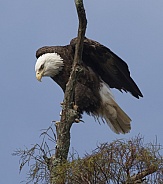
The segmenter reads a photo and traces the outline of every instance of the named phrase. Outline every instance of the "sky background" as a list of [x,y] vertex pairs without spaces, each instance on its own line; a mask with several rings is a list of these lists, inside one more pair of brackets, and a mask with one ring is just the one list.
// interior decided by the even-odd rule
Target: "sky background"
[[[34,144],[41,141],[40,135],[42,129],[48,128],[53,120],[59,120],[60,104],[63,98],[63,94],[60,88],[49,78],[43,78],[42,84],[38,82],[35,77],[34,65],[36,61],[35,52],[38,48],[47,45],[65,45],[69,43],[71,39],[77,35],[78,21],[74,1],[60,0],[35,0],[31,1],[19,0],[13,1],[9,0],[1,1],[0,2],[0,165],[0,183],[13,184],[17,184],[26,178],[26,173],[29,167],[24,168],[21,174],[19,174],[19,158],[12,156],[13,151],[20,148],[30,147]],[[163,6],[163,0],[152,1],[154,0],[99,0],[93,0],[89,1],[84,1],[88,22],[86,36],[99,42],[105,45],[128,63],[132,78],[133,78],[143,93],[144,97],[138,100],[127,93],[121,93],[116,90],[112,90],[118,103],[132,119],[132,129],[130,133],[125,135],[117,135],[110,130],[106,124],[95,122],[93,118],[85,115],[83,119],[86,123],[74,124],[71,130],[71,146],[70,150],[75,149],[81,157],[86,153],[96,148],[97,144],[123,138],[128,139],[136,136],[139,134],[143,136],[146,143],[155,141],[156,137],[159,143],[163,144],[163,100],[162,96],[163,88]]]

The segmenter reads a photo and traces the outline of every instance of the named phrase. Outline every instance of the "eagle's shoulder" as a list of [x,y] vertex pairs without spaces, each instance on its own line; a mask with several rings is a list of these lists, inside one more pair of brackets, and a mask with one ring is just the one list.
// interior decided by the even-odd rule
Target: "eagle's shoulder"
[[36,57],[37,59],[44,54],[49,53],[55,53],[59,54],[62,58],[68,54],[66,53],[71,53],[72,51],[72,49],[70,45],[65,45],[67,46],[44,46],[40,48],[36,51]]

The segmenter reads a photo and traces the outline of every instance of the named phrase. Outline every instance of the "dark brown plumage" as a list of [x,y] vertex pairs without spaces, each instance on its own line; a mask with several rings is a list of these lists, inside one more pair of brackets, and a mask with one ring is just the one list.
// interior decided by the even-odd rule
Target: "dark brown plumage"
[[[130,73],[127,64],[120,58],[109,49],[106,47],[97,42],[90,39],[85,38],[84,42],[83,53],[83,63],[85,64],[94,70],[102,79],[104,81],[112,88],[116,88],[121,91],[123,90],[126,92],[130,92],[135,98],[144,97],[136,84],[130,76]],[[70,71],[73,60],[77,38],[75,38],[71,40],[70,45],[64,46],[54,46],[49,47],[49,46],[38,49],[36,53],[36,58],[46,53],[51,53],[55,52],[62,56],[63,60],[67,62],[65,70]],[[65,89],[65,85],[66,84],[62,85],[62,89]],[[63,82],[66,83],[67,81]]]
[[[75,98],[74,100],[76,105],[79,106],[79,112],[82,113],[85,111],[86,113],[91,114],[95,116],[104,118],[111,128],[117,133],[127,133],[130,129],[130,119],[127,115],[118,105],[115,101],[110,91],[106,91],[110,88],[116,88],[121,91],[130,92],[134,97],[138,98],[143,96],[141,92],[136,84],[131,77],[127,64],[120,58],[109,49],[106,47],[95,41],[85,38],[84,40],[82,60],[83,60],[82,67],[82,71],[79,76],[76,84],[75,93]],[[37,59],[36,68],[36,75],[40,75],[39,73],[42,66],[46,72],[43,71],[41,75],[44,76],[50,76],[65,92],[66,84],[68,81],[72,66],[77,38],[71,39],[70,45],[64,46],[46,46],[41,48],[37,50],[36,55]],[[52,65],[54,69],[54,76],[52,72],[48,73],[49,68],[52,69]],[[56,61],[56,57],[59,57],[58,62],[60,66],[55,66]],[[54,55],[55,56],[47,55],[47,53],[57,53],[58,56]],[[47,62],[51,63],[46,66],[48,67],[43,67]],[[45,58],[41,57],[45,55]]]
[[[104,81],[112,88],[116,88],[121,91],[122,90],[126,91],[131,92],[131,94],[137,98],[141,97],[143,96],[141,92],[136,84],[130,76],[130,73],[127,64],[120,58],[109,49],[106,47],[95,41],[89,39],[85,39],[84,41],[83,58],[83,62],[84,62],[94,70],[102,79]],[[76,38],[71,41],[70,45],[75,46],[76,42]]]

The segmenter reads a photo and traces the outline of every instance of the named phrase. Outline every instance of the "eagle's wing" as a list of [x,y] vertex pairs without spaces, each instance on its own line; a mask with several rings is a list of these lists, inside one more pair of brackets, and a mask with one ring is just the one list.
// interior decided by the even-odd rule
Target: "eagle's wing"
[[[87,65],[91,67],[102,79],[105,82],[112,88],[116,88],[120,90],[121,91],[123,90],[127,92],[127,91],[137,98],[139,98],[139,96],[143,96],[141,92],[136,84],[131,77],[130,74],[127,64],[120,58],[109,49],[106,47],[95,41],[86,38],[84,39],[83,56],[83,62]],[[71,41],[70,45],[75,45],[76,41],[76,38]]]

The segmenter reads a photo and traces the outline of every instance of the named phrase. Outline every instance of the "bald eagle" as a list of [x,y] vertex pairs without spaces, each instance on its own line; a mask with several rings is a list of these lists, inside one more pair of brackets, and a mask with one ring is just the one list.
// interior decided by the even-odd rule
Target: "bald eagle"
[[[131,120],[127,114],[122,110],[116,102],[111,92],[110,88],[115,88],[121,91],[130,92],[135,98],[144,97],[136,84],[131,77],[127,64],[120,58],[109,49],[97,42],[87,38],[85,38],[84,41],[82,59],[83,63],[81,64],[82,70],[79,75],[76,82],[74,100],[78,108],[78,112],[81,114],[85,112],[90,115],[92,115],[98,119],[99,117],[103,119],[115,133],[119,134],[120,133],[124,134],[129,132],[131,128],[130,124]],[[47,76],[51,77],[62,89],[64,93],[70,74],[72,67],[74,56],[75,50],[75,46],[77,42],[77,37],[71,40],[70,45],[62,46],[46,46],[38,49],[36,53],[37,61],[35,67],[36,77],[40,82],[42,77]]]

